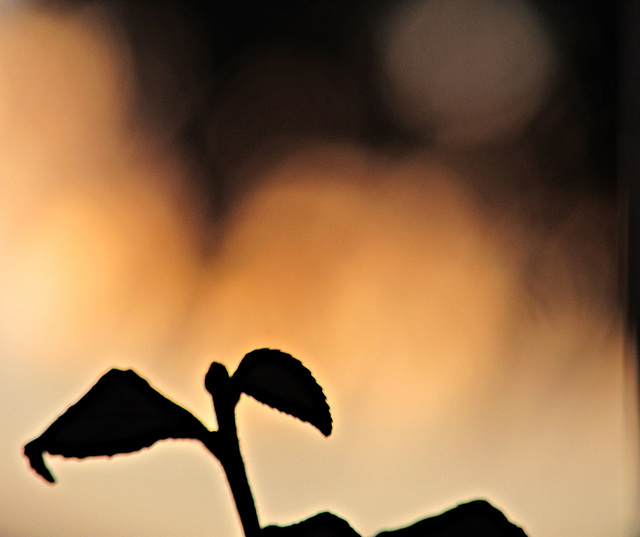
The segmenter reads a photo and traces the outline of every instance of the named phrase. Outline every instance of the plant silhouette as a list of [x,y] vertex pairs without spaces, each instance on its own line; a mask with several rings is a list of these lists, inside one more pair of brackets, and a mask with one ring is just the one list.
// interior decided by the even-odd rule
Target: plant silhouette
[[313,425],[328,437],[332,430],[332,418],[324,393],[311,374],[300,361],[282,351],[264,348],[252,351],[244,356],[234,374],[230,376],[225,366],[216,362],[212,363],[205,377],[205,387],[211,395],[218,426],[218,430],[210,431],[193,414],[156,391],[148,382],[132,370],[113,369],[104,374],[88,392],[51,424],[42,435],[25,445],[24,452],[34,470],[49,482],[54,483],[54,478],[44,461],[43,453],[79,458],[134,452],[165,439],[197,439],[221,462],[234,499],[239,517],[246,537],[255,537],[261,529],[253,497],[240,450],[235,415],[235,409],[243,392],[258,401]]

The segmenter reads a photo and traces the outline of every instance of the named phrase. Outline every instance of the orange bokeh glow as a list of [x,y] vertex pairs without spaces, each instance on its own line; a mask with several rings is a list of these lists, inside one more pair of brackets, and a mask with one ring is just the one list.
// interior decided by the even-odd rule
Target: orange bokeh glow
[[[200,255],[206,232],[196,224],[200,208],[189,194],[186,168],[174,151],[158,148],[152,136],[133,127],[129,117],[131,83],[129,59],[90,13],[73,16],[27,10],[0,18],[0,289],[1,402],[16,411],[4,417],[0,457],[0,533],[51,537],[77,535],[238,535],[240,531],[218,467],[192,445],[158,446],[138,456],[77,464],[55,461],[60,487],[45,490],[20,457],[18,448],[111,366],[132,367],[210,423],[211,407],[201,379],[212,359],[234,368],[244,353],[256,347],[279,347],[302,359],[325,389],[335,417],[335,432],[327,441],[304,426],[246,400],[240,404],[240,432],[262,522],[283,524],[329,509],[348,519],[364,536],[397,527],[474,497],[487,497],[534,537],[628,537],[637,517],[637,429],[635,376],[629,339],[609,292],[616,269],[596,224],[609,210],[587,199],[580,200],[566,225],[550,238],[527,219],[525,209],[506,192],[500,202],[479,198],[474,177],[446,155],[423,151],[387,157],[357,146],[303,143],[261,172],[259,185],[231,210],[222,241],[210,259]],[[574,245],[589,243],[597,268],[585,273]],[[537,288],[532,291],[527,276],[537,266]],[[505,170],[485,170],[495,182]],[[597,289],[586,297],[581,288]]]

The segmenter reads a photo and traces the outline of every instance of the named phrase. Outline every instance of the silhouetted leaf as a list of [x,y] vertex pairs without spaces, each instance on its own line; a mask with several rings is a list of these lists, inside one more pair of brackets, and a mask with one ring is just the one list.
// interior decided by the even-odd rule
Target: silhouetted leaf
[[43,453],[81,458],[93,456],[110,456],[120,453],[134,452],[151,445],[160,440],[172,438],[184,438],[203,439],[208,432],[204,425],[188,411],[160,394],[144,379],[131,370],[112,369],[100,378],[96,384],[75,404],[68,408],[42,435],[26,445],[24,451],[33,469],[51,483],[54,479],[44,462]]
[[281,351],[270,349],[257,349],[245,355],[232,378],[234,388],[251,396],[260,402],[291,415],[316,427],[327,437],[332,431],[332,420],[329,407],[322,389],[309,371],[300,361]]
[[279,526],[273,525],[264,527],[259,537],[361,537],[359,533],[352,528],[347,521],[330,512],[321,512],[303,521],[287,526]]
[[470,537],[528,537],[523,529],[509,521],[505,515],[498,509],[485,500],[475,500],[464,504],[461,504],[443,513],[419,521],[411,525],[397,530],[380,532],[376,537]]

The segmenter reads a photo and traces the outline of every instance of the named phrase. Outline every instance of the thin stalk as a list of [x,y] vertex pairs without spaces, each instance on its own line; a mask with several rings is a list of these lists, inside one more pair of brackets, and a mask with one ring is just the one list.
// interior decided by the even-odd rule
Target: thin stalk
[[261,529],[253,496],[248,480],[244,463],[240,449],[235,418],[235,408],[239,397],[231,397],[226,393],[217,392],[213,399],[218,425],[218,431],[213,431],[205,444],[214,456],[218,458],[224,470],[244,532],[245,537],[256,537]]
[[227,478],[228,483],[235,502],[236,508],[244,531],[245,537],[256,537],[260,531],[260,525],[250,485],[247,476],[245,467],[240,450],[237,435],[233,438],[228,438],[229,441],[224,443],[225,448],[221,454],[220,460]]

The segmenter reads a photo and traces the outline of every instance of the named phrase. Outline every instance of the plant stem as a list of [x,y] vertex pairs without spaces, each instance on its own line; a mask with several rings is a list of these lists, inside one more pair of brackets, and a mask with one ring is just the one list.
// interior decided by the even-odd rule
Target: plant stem
[[240,449],[235,418],[235,408],[239,397],[225,397],[226,394],[217,394],[213,399],[218,425],[218,430],[211,433],[205,444],[214,456],[218,458],[223,468],[230,488],[243,529],[245,537],[257,537],[261,529],[252,493]]
[[233,437],[226,437],[223,442],[224,447],[221,454],[220,460],[226,475],[235,503],[238,514],[244,531],[245,537],[256,537],[260,531],[260,526],[256,508],[251,489],[248,480],[245,467],[240,450],[237,435]]

